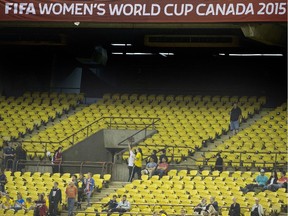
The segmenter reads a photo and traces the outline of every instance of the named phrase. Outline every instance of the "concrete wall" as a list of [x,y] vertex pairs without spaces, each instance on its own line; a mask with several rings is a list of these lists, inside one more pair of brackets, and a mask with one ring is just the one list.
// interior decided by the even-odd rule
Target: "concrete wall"
[[[112,161],[112,154],[105,148],[104,143],[104,135],[103,130],[102,130],[82,141],[76,145],[63,152],[63,161],[90,161],[95,162]],[[83,171],[84,173],[89,172],[96,173],[100,173],[102,169],[88,168],[84,168]],[[67,168],[64,167],[63,170],[65,172],[79,172],[79,168],[74,167],[76,168],[71,167]]]
[[[127,147],[129,142],[128,140],[127,140],[119,146],[118,144],[129,137],[138,132],[140,130],[123,130],[108,129],[104,130],[104,137],[105,147],[108,148],[120,148]],[[137,143],[141,141],[147,137],[152,135],[157,131],[153,130],[148,130],[145,132],[146,131],[142,131],[134,136],[134,142],[132,143]]]
[[[122,141],[137,132],[139,130],[116,130],[106,129],[100,131],[77,144],[73,146],[67,150],[63,152],[63,162],[68,161],[106,162],[112,162],[115,153],[127,148],[127,142],[126,145],[119,146],[118,143]],[[120,160],[120,163],[114,164],[113,167],[113,180],[128,181],[128,170],[127,165],[124,161]],[[145,133],[144,131],[136,135],[134,143],[136,143],[142,140],[148,136],[150,136],[156,132],[155,130],[150,130]],[[102,169],[93,167],[87,167],[83,166],[82,172],[85,173],[89,172],[96,173],[101,173]],[[78,173],[80,172],[79,166],[77,167],[67,167],[63,166],[63,172]]]

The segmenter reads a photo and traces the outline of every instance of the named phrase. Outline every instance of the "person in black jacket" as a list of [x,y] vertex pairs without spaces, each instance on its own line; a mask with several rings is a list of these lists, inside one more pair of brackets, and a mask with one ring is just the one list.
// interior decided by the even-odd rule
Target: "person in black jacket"
[[116,208],[118,205],[118,203],[116,199],[117,199],[117,196],[115,195],[113,195],[113,199],[112,199],[107,203],[103,205],[104,208],[108,206],[108,208],[106,209],[101,210],[104,212],[105,210],[107,212],[111,210],[112,209]]
[[[157,154],[157,151],[155,150],[154,149],[150,157],[151,158],[153,158],[153,160],[157,165],[158,163],[158,158],[156,154]],[[147,162],[148,164],[149,162],[149,158]]]
[[272,188],[270,187],[274,184],[277,184],[278,178],[277,173],[278,172],[274,171],[272,172],[270,177],[266,183],[266,184],[263,188],[263,190],[268,190],[266,189]]
[[231,200],[233,200],[233,202],[230,207],[229,212],[229,216],[240,216],[240,207],[239,203],[235,202],[237,201],[235,197]]
[[161,163],[163,158],[165,158],[165,160],[168,164],[168,157],[166,155],[166,151],[164,148],[162,151],[162,154],[160,155],[158,163]]
[[217,155],[217,158],[215,164],[215,170],[219,170],[217,171],[221,172],[223,171],[223,159],[220,154],[219,152]]
[[54,186],[51,190],[49,196],[49,210],[50,216],[57,216],[58,214],[58,206],[59,202],[61,205],[62,201],[62,195],[61,191],[58,187],[58,183],[56,182],[54,182]]
[[[15,166],[17,163],[17,162],[21,160],[22,162],[25,161],[26,161],[27,154],[25,150],[22,148],[22,144],[20,143],[19,142],[18,146],[17,146],[15,151],[16,155],[16,161]],[[25,165],[21,164],[17,166],[17,171],[20,171],[25,168]]]

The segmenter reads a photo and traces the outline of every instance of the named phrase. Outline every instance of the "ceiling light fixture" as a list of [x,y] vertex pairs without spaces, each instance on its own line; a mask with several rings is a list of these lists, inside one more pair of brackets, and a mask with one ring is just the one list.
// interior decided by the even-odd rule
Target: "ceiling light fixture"
[[164,57],[171,56],[172,56],[175,54],[173,53],[160,53],[158,54]]
[[116,43],[110,44],[113,46],[122,46],[123,47],[128,46],[132,46],[132,44],[126,44],[118,43],[120,44]]
[[134,53],[126,53],[126,55],[154,55],[151,53],[142,53],[138,52],[140,53],[136,52]]
[[282,54],[229,54],[229,56],[245,57],[256,57],[260,56],[271,57],[280,57],[284,55]]

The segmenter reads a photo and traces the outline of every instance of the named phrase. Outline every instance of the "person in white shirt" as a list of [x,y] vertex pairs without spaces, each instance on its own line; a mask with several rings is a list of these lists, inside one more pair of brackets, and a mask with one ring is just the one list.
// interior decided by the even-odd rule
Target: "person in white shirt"
[[128,144],[129,148],[129,154],[130,152],[128,160],[129,178],[128,179],[129,182],[133,173],[133,171],[132,173],[134,165],[135,157],[136,153],[134,149],[133,151],[130,144]]
[[129,211],[131,208],[130,202],[127,200],[127,196],[125,194],[124,196],[123,194],[122,199],[118,204],[116,208],[113,208],[109,210],[107,215],[109,216],[110,215],[114,212],[119,212],[119,215],[121,215],[125,212]]
[[255,203],[252,207],[251,212],[251,216],[264,216],[264,211],[263,206],[258,202],[261,201],[257,198],[255,198]]

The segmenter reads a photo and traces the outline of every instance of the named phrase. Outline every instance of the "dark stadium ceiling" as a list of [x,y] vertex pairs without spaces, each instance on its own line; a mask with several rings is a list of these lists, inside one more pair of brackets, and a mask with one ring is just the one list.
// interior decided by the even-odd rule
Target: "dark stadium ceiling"
[[[153,24],[105,24],[79,23],[56,24],[50,23],[41,24],[41,26],[31,23],[26,24],[20,23],[0,23],[0,46],[61,46],[74,47],[81,51],[85,52],[85,48],[102,45],[110,53],[141,53],[166,52],[164,53],[190,52],[195,54],[204,53],[211,54],[219,52],[230,53],[281,53],[286,56],[287,50],[287,23],[256,23],[234,24]],[[122,44],[129,44],[129,46],[112,46],[111,43]]]

